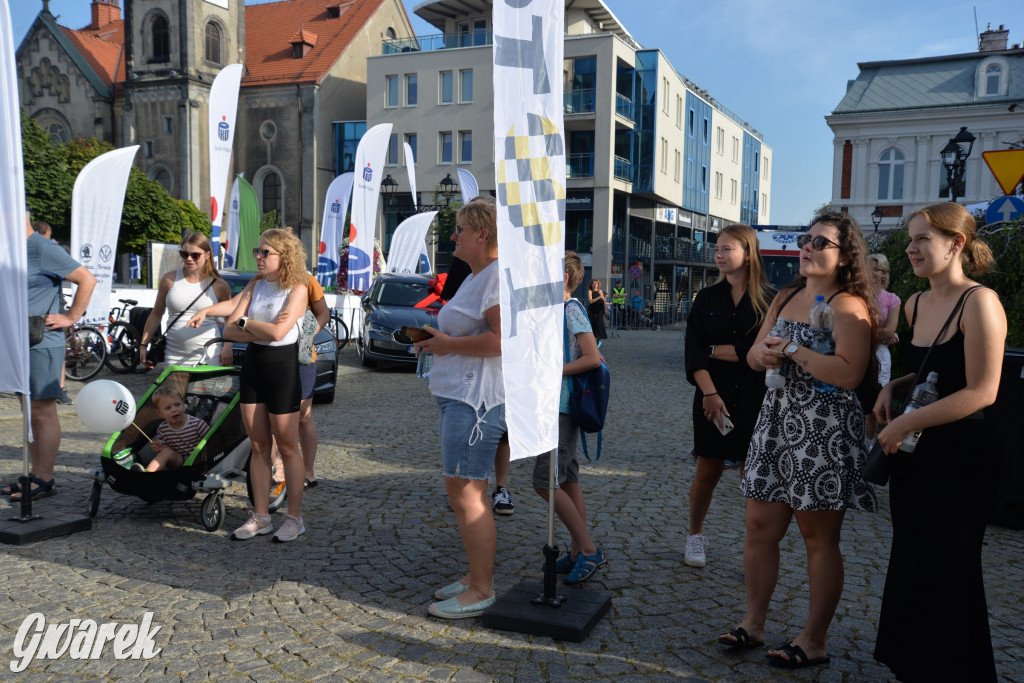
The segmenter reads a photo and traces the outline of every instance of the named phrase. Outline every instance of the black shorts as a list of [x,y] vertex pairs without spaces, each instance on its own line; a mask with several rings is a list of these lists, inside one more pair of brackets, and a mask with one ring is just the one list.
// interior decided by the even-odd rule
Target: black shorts
[[299,377],[298,344],[294,343],[282,346],[270,346],[263,344],[249,343],[246,349],[240,373],[240,402],[244,404],[265,404],[270,414],[288,414],[298,412],[300,407],[301,390]]

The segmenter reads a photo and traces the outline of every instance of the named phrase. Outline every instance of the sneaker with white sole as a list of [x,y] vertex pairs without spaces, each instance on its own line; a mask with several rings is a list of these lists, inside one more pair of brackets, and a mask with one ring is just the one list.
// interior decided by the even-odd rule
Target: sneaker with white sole
[[492,509],[495,514],[504,515],[510,515],[514,513],[514,502],[511,494],[506,487],[498,486],[495,491],[491,494],[492,500]]
[[272,538],[273,542],[289,542],[294,540],[300,535],[306,532],[301,518],[285,514],[284,521]]
[[706,556],[705,552],[706,546],[706,539],[701,533],[688,536],[686,546],[684,557],[685,564],[692,567],[704,567],[706,564]]
[[241,526],[234,531],[231,535],[231,540],[245,540],[257,535],[267,534],[273,532],[273,526],[270,514],[262,515],[256,514],[254,510],[248,509],[248,520]]

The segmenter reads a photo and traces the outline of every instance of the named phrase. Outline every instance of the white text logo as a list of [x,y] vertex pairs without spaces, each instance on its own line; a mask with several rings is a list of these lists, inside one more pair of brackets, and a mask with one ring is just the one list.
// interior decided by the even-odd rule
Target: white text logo
[[15,673],[24,671],[32,659],[58,659],[66,654],[73,659],[99,659],[105,644],[112,642],[116,659],[150,659],[158,654],[162,648],[156,648],[152,638],[163,626],[151,628],[153,612],[145,612],[141,624],[97,623],[93,620],[71,619],[68,623],[47,625],[43,613],[30,614],[19,628],[14,642],[13,653],[19,659],[10,661],[10,670]]

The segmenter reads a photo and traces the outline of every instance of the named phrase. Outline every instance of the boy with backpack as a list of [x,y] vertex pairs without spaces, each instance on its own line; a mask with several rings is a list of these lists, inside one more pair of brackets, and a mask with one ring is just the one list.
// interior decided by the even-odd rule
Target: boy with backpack
[[[579,441],[579,429],[569,412],[570,377],[600,366],[601,358],[586,310],[581,302],[571,297],[571,292],[579,286],[584,276],[584,269],[577,254],[568,250],[565,254],[564,293],[565,306],[563,330],[567,351],[564,360],[559,412],[559,438],[556,469],[557,488],[554,489],[556,513],[571,535],[571,547],[569,552],[556,561],[556,572],[568,574],[565,585],[576,585],[590,578],[599,567],[605,563],[603,552],[592,540],[586,527],[586,505],[579,481],[579,464],[576,458],[576,446]],[[549,474],[551,453],[547,452],[537,456],[533,476],[533,484],[537,493],[547,502],[549,494]]]

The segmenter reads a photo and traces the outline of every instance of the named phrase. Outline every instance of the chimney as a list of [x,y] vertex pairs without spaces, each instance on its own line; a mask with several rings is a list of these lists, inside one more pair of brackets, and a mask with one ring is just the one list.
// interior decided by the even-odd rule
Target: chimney
[[1009,31],[1004,28],[1004,25],[999,25],[998,30],[993,30],[990,23],[984,32],[981,33],[979,39],[979,52],[986,52],[1003,51],[1007,49]]
[[120,8],[118,4],[119,0],[93,0],[91,7],[91,23],[89,28],[94,29],[100,28],[110,23],[121,19],[121,15]]

